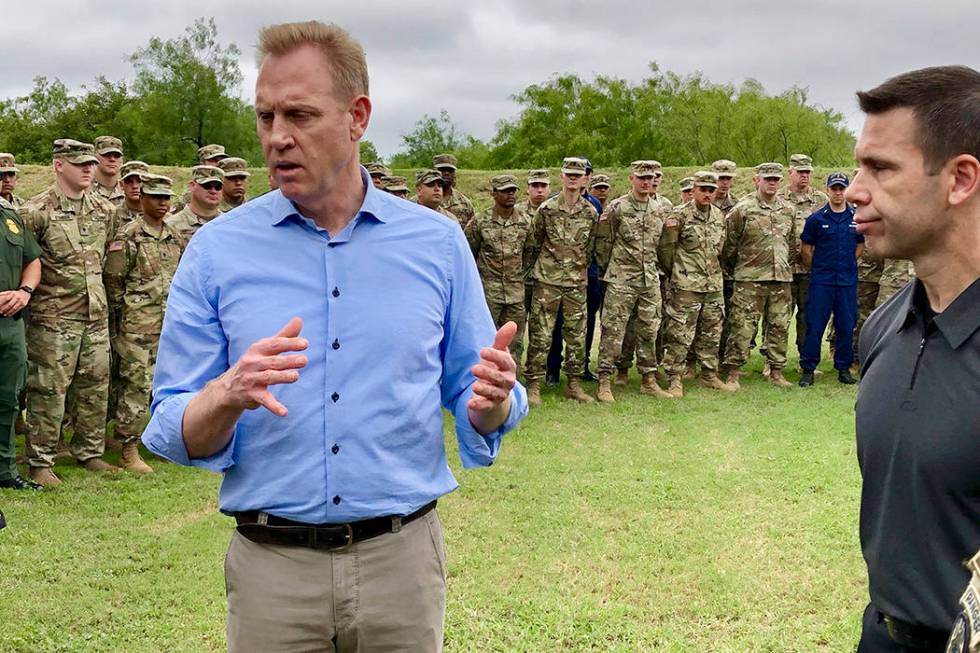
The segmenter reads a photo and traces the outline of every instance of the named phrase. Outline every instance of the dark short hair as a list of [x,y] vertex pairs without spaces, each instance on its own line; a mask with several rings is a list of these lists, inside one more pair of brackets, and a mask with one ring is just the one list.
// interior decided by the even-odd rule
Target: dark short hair
[[918,124],[916,141],[922,151],[928,174],[935,174],[947,161],[961,154],[968,154],[980,159],[980,72],[965,65],[931,67],[915,70],[892,77],[874,89],[856,92],[861,111],[870,114],[877,114],[900,108],[912,109]]

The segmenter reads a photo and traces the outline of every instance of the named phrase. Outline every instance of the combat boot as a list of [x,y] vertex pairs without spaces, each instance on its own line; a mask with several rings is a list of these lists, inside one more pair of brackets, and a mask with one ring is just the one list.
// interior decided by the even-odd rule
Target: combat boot
[[611,381],[610,374],[600,372],[599,377],[599,383],[596,398],[599,402],[606,403],[612,403],[616,400],[611,389]]
[[98,473],[109,472],[120,472],[122,468],[109,464],[100,457],[95,457],[79,462],[87,471]]
[[737,391],[741,389],[740,382],[739,380],[741,375],[740,371],[736,368],[726,368],[723,372],[724,378],[727,385]]
[[50,467],[30,467],[29,476],[34,482],[44,487],[54,487],[60,485],[62,481],[56,476]]
[[683,398],[683,385],[680,377],[675,376],[669,378],[669,385],[666,393],[672,398]]
[[578,377],[570,377],[568,383],[565,394],[566,398],[574,400],[583,403],[591,403],[595,401],[592,396],[585,392]]
[[764,366],[761,373],[763,377],[769,378],[772,370],[770,364],[767,360],[764,364]]
[[696,362],[688,362],[686,368],[683,379],[693,379],[697,376]]
[[658,383],[655,372],[649,372],[643,375],[642,383],[640,389],[641,394],[652,396],[665,399],[670,399],[674,398],[673,396],[663,389],[662,389]]
[[629,373],[629,369],[618,369],[616,375],[614,384],[618,386],[624,386],[628,385]]
[[542,402],[541,400],[540,387],[540,379],[527,380],[527,388],[526,386],[528,402],[530,406],[540,406]]
[[126,444],[122,444],[122,452],[120,458],[120,466],[125,470],[139,474],[152,474],[154,470],[141,458],[138,443],[134,441]]
[[719,390],[726,392],[734,392],[738,389],[722,381],[714,371],[704,371],[702,373],[700,382],[703,387]]
[[781,369],[771,367],[769,377],[769,382],[777,387],[786,388],[790,388],[794,386],[787,380],[785,378]]

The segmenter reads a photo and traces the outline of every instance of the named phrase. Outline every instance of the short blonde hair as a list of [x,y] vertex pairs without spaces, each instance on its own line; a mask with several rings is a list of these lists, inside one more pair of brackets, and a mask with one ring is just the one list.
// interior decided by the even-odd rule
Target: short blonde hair
[[331,69],[331,77],[335,96],[345,102],[351,100],[357,95],[369,95],[369,78],[365,54],[361,45],[344,30],[333,23],[327,24],[317,21],[268,25],[260,30],[256,57],[259,67],[267,56],[282,55],[304,45],[311,45],[321,50],[326,57]]

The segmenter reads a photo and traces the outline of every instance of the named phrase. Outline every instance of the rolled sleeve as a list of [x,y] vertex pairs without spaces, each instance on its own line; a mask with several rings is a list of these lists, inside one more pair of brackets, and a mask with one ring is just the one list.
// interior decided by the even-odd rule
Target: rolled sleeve
[[187,406],[198,393],[183,393],[171,396],[158,404],[148,425],[142,436],[143,444],[154,454],[180,465],[197,467],[218,473],[224,472],[235,464],[234,453],[235,436],[233,436],[222,450],[205,458],[189,458],[182,432],[183,416]]

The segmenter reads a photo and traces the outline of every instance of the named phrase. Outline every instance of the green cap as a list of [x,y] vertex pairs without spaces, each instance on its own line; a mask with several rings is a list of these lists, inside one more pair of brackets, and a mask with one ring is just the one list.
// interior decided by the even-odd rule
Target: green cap
[[657,162],[650,160],[636,160],[631,163],[631,174],[635,177],[654,177],[658,170],[655,165]]
[[132,160],[122,164],[120,172],[120,179],[124,180],[129,177],[135,175],[141,176],[142,175],[149,172],[149,165],[142,161],[136,160]]
[[451,154],[440,154],[433,157],[433,166],[435,169],[444,168],[450,168],[456,171],[457,167],[457,158]]
[[571,174],[586,175],[586,160],[578,157],[565,157],[562,163],[561,172],[567,174]]
[[793,154],[790,158],[790,169],[801,171],[813,171],[813,166],[812,159],[810,156],[803,154]]
[[737,167],[735,162],[730,160],[721,159],[712,163],[712,171],[719,177],[736,177]]
[[533,169],[528,171],[528,177],[527,182],[528,184],[539,183],[550,184],[550,172],[546,169]]
[[371,162],[364,165],[370,176],[377,175],[390,176],[392,170],[380,162]]
[[53,144],[53,158],[65,160],[74,164],[97,163],[98,159],[95,156],[95,150],[93,145],[70,139],[56,139]]
[[95,139],[94,144],[95,150],[97,153],[102,155],[114,152],[122,155],[122,141],[116,137],[110,136],[100,136]]
[[203,165],[199,165],[192,168],[192,181],[201,184],[216,181],[223,185],[224,179],[224,172],[219,168],[215,166]]
[[684,178],[680,180],[679,184],[681,192],[693,190],[694,184],[694,177],[688,177]]
[[718,184],[718,179],[716,173],[709,171],[696,171],[693,176],[693,185],[697,187],[698,186],[717,188]]
[[407,179],[403,176],[386,176],[382,181],[382,189],[391,192],[408,192]]
[[197,151],[198,159],[202,162],[209,159],[220,158],[225,158],[229,155],[225,154],[225,149],[223,145],[215,144],[209,144],[199,148]]
[[13,154],[7,153],[0,153],[0,173],[18,173],[19,171],[16,167],[15,158]]
[[164,196],[173,196],[172,185],[173,183],[171,179],[165,176],[154,174],[146,173],[141,176],[142,180],[141,192],[145,195]]
[[224,177],[249,177],[250,173],[248,170],[248,162],[244,159],[236,157],[226,157],[218,162],[217,165],[224,173]]
[[783,178],[783,165],[777,162],[765,162],[767,163],[762,163],[756,166],[755,171],[756,175],[763,178],[769,178],[774,177]]
[[596,174],[592,176],[592,180],[590,184],[590,188],[602,187],[609,188],[610,186],[609,179],[608,175],[602,174]]
[[493,191],[501,191],[511,189],[518,190],[518,184],[515,176],[508,174],[500,174],[492,177],[490,181],[491,187]]
[[443,183],[443,179],[441,175],[437,170],[431,169],[424,169],[416,172],[416,185],[426,185],[435,182]]

